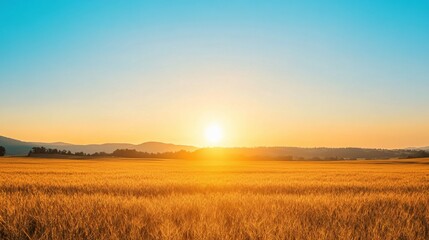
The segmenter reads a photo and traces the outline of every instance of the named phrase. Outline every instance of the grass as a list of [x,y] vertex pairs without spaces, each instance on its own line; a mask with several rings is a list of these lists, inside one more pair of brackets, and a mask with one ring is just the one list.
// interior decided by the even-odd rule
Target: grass
[[0,239],[429,239],[429,159],[411,160],[331,161],[324,162],[236,161],[133,160],[129,159],[90,159],[84,160],[56,159],[0,158]]

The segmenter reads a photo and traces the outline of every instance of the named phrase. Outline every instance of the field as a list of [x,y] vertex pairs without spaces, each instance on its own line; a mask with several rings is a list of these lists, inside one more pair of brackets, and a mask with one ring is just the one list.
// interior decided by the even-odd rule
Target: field
[[409,160],[337,161],[302,162],[268,161],[195,161],[173,160],[93,159],[80,160],[60,159],[0,158],[0,239],[429,239],[429,159]]

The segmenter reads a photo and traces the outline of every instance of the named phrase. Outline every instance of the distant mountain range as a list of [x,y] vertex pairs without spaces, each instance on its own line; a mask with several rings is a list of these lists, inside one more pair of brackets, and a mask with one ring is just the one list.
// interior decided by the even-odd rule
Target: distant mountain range
[[350,147],[340,148],[314,147],[316,148],[286,147],[257,147],[253,148],[202,148],[195,151],[197,153],[203,156],[216,155],[232,156],[252,158],[261,159],[261,158],[306,160],[351,159],[381,159],[402,158],[406,158],[429,157],[429,151],[426,152],[422,149],[385,149],[363,148]]
[[[60,142],[49,143],[33,142],[26,142],[10,138],[0,136],[0,146],[6,147],[6,155],[27,155],[30,150],[34,147],[42,147],[75,152],[83,152],[89,154],[100,152],[111,153],[118,149],[133,149],[139,152],[155,153],[176,152],[182,150],[190,152],[195,152],[196,156],[203,156],[207,153],[214,155],[221,153],[230,156],[253,158],[271,158],[316,159],[372,159],[395,158],[418,157],[424,157],[429,156],[429,147],[398,149],[379,149],[357,148],[326,148],[322,147],[318,148],[282,147],[265,147],[243,148],[198,148],[193,146],[169,144],[158,142],[146,142],[138,145],[123,143],[111,143],[99,144],[79,145]],[[420,150],[427,151],[427,153],[419,153]]]
[[30,150],[34,147],[40,147],[51,148],[61,150],[65,150],[73,152],[82,152],[91,154],[97,152],[103,152],[110,153],[118,149],[134,149],[138,151],[145,152],[153,153],[164,152],[174,152],[182,150],[191,151],[195,151],[198,147],[183,145],[179,145],[157,142],[147,142],[137,145],[125,143],[111,143],[99,144],[79,145],[60,142],[49,143],[35,142],[26,142],[6,137],[0,136],[0,146],[4,146],[6,149],[6,155],[27,155]]

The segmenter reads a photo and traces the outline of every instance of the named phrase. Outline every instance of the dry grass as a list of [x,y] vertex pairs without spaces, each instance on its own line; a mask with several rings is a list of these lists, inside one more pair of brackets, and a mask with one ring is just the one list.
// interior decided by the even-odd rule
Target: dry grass
[[168,160],[78,160],[3,158],[0,162],[0,239],[429,239],[429,159],[401,161],[397,160],[338,162],[276,162],[272,161],[218,162]]

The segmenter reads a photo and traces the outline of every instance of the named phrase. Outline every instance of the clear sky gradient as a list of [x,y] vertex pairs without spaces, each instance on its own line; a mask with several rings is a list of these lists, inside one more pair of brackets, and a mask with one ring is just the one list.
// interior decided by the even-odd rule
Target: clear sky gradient
[[214,121],[223,127],[224,134],[222,146],[320,146],[337,147],[346,146],[391,148],[429,145],[429,1],[238,1],[0,1],[0,135],[31,141],[62,141],[74,143],[129,142],[160,141],[205,146],[204,128]]

